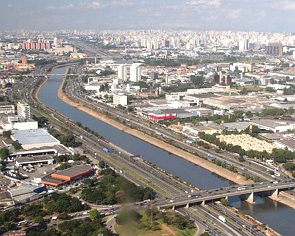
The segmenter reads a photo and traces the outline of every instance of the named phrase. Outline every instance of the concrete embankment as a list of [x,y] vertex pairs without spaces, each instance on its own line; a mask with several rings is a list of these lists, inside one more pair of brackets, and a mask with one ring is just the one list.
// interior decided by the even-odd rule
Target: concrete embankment
[[[84,112],[85,112],[98,119],[113,126],[114,127],[143,140],[149,143],[162,149],[178,156],[210,171],[231,181],[241,185],[248,184],[252,183],[252,181],[246,179],[242,176],[229,171],[201,158],[190,153],[175,147],[162,141],[148,135],[142,132],[128,127],[115,120],[114,120],[102,113],[93,110],[87,107],[80,103],[74,101],[66,95],[62,89],[64,83],[62,83],[58,91],[58,97],[65,102],[70,105]],[[295,200],[289,198],[284,195],[280,195],[278,198],[272,199],[289,206],[295,209]],[[33,96],[38,100],[38,94],[40,90],[46,82],[48,78],[45,78],[39,85],[34,92]],[[50,76],[50,74],[47,75]]]
[[176,147],[172,145],[166,143],[156,138],[150,136],[138,130],[130,128],[100,112],[92,110],[83,104],[72,100],[63,90],[64,79],[58,91],[58,97],[69,105],[89,114],[90,115],[116,128],[145,141],[164,150],[176,155],[184,159],[204,168],[214,173],[231,181],[242,185],[249,184],[253,182],[245,179],[245,177],[229,171],[210,162],[190,153]]

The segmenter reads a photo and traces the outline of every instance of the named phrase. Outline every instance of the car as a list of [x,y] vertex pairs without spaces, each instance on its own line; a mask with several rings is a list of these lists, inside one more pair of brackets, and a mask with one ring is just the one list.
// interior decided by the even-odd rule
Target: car
[[172,199],[170,200],[168,201],[172,203],[175,201]]

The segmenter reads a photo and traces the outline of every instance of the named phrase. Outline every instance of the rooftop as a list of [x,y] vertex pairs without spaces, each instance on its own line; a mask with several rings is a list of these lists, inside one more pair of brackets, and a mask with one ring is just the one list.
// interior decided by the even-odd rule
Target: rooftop
[[19,164],[29,162],[42,161],[53,160],[53,157],[51,156],[41,155],[43,156],[32,156],[22,157],[18,157],[16,160]]
[[58,140],[47,132],[46,130],[42,129],[35,129],[33,130],[17,130],[13,131],[12,138],[13,140],[17,140],[23,145],[37,144],[48,143],[59,143],[59,140]]
[[67,169],[56,172],[55,174],[71,177],[75,176],[81,173],[91,170],[93,168],[89,165],[77,165],[79,166],[74,166]]
[[295,122],[283,120],[266,119],[260,119],[258,120],[252,120],[251,123],[255,125],[255,124],[267,127],[274,128],[278,127],[279,126],[285,126],[287,125],[294,124]]

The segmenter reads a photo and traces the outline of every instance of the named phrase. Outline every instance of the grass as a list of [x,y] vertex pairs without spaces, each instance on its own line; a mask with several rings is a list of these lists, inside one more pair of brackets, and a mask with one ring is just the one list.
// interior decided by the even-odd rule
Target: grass
[[194,236],[196,232],[196,229],[190,229],[180,230],[170,225],[165,224],[161,224],[161,229],[156,231],[141,229],[137,228],[135,224],[134,224],[126,226],[127,225],[115,225],[115,229],[117,233],[121,236]]

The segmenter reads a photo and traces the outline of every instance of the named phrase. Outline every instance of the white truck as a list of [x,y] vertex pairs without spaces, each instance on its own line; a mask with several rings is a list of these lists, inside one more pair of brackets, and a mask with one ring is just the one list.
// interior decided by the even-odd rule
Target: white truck
[[218,219],[224,223],[226,222],[226,220],[224,216],[220,215],[219,214]]

